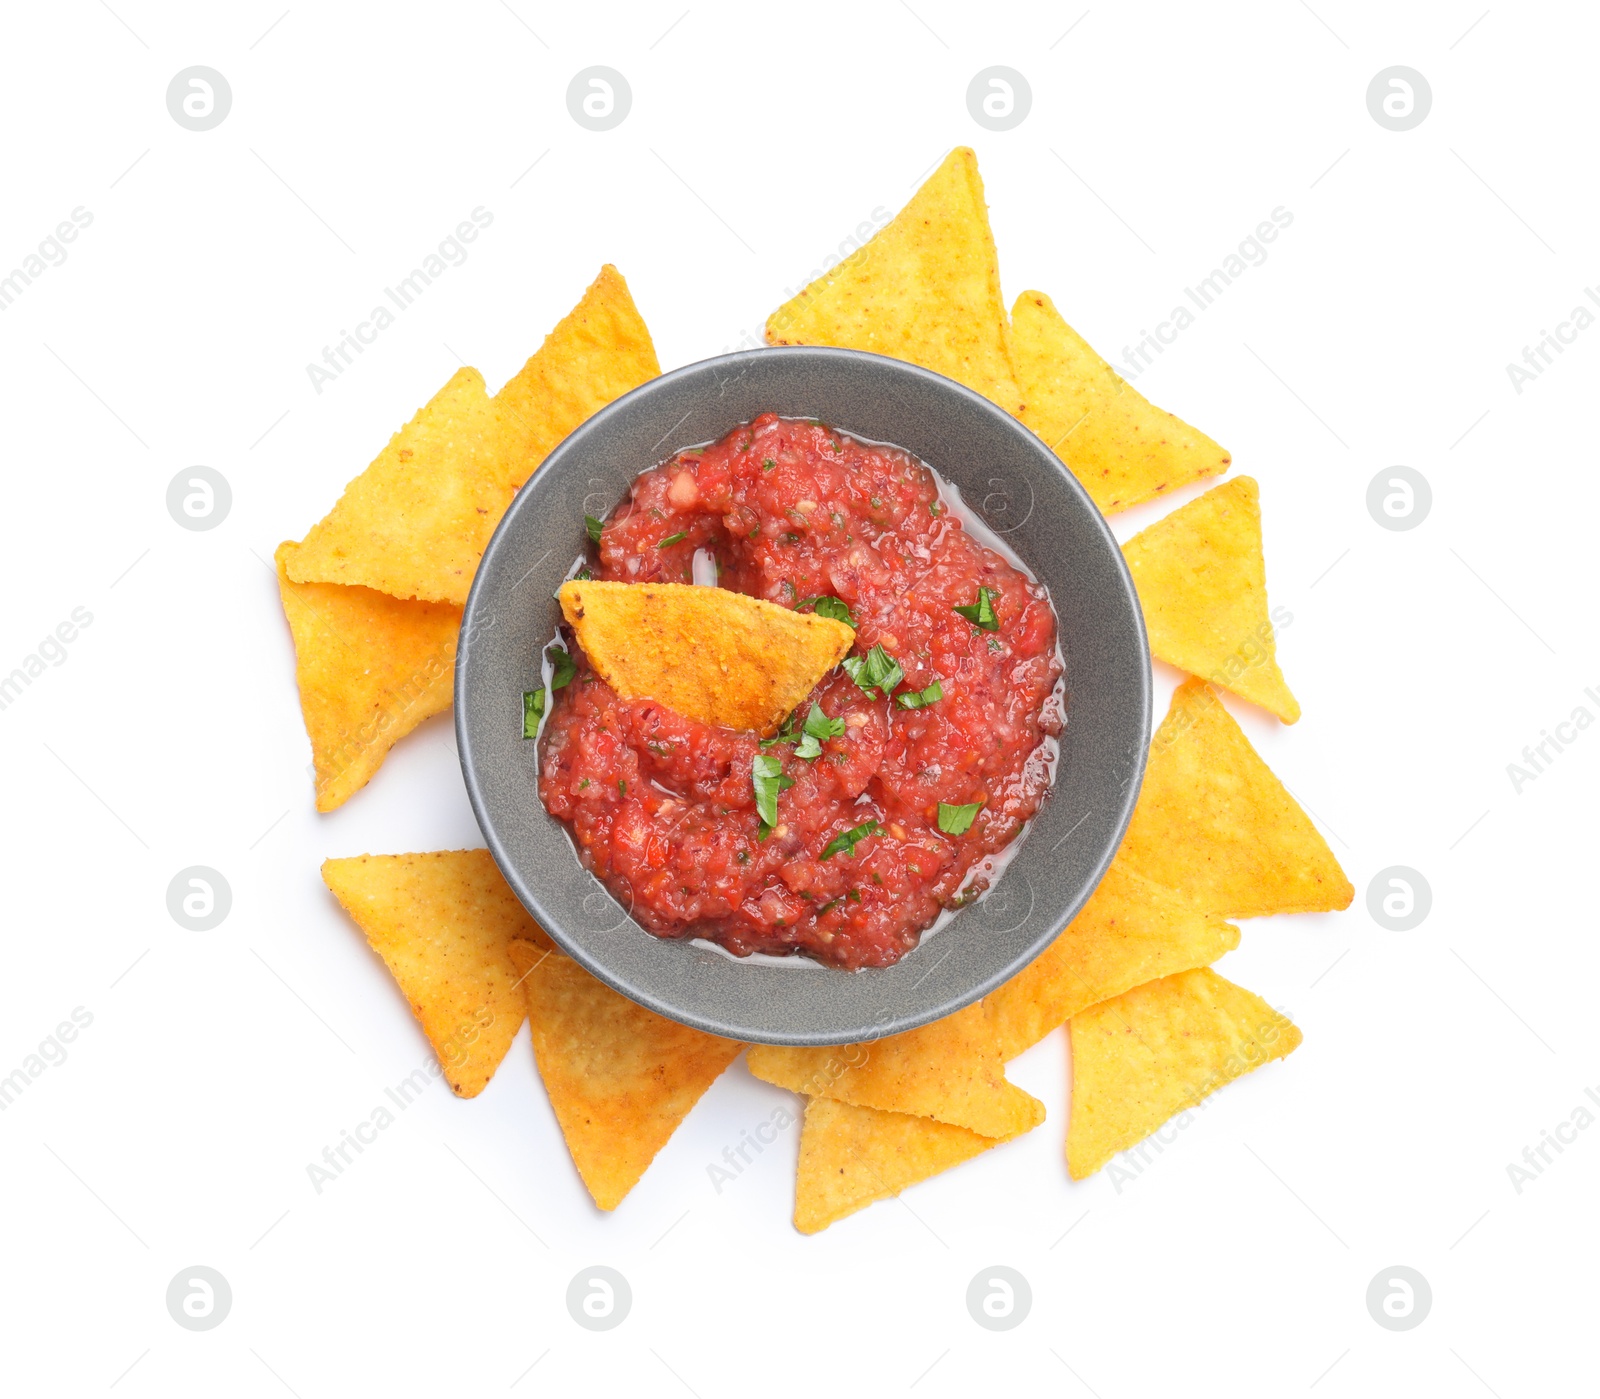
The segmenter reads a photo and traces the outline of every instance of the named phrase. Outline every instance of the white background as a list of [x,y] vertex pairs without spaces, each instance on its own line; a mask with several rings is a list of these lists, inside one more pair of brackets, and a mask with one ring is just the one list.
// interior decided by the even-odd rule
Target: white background
[[[0,719],[6,880],[0,1076],[81,1005],[94,1024],[0,1116],[5,1225],[0,1372],[17,1394],[318,1395],[361,1393],[835,1393],[1274,1394],[1544,1394],[1590,1370],[1599,1131],[1586,1131],[1518,1194],[1505,1169],[1599,1085],[1591,800],[1600,733],[1592,729],[1517,795],[1505,766],[1600,686],[1594,622],[1596,328],[1518,395],[1505,368],[1598,282],[1593,15],[1578,5],[1390,4],[954,4],[550,6],[477,0],[449,7],[64,3],[7,13],[5,271],[81,204],[94,223],[0,318],[6,433],[1,672],[82,605],[95,620]],[[668,368],[734,347],[878,205],[892,212],[953,143],[977,147],[1010,299],[1035,286],[1115,359],[1280,204],[1294,223],[1138,384],[1213,435],[1261,482],[1271,600],[1293,611],[1280,656],[1306,715],[1293,729],[1234,703],[1253,741],[1318,819],[1359,891],[1348,914],[1253,921],[1221,970],[1294,1015],[1304,1048],[1226,1091],[1134,1184],[1066,1179],[1064,1037],[1057,1033],[1013,1066],[1051,1115],[1033,1135],[806,1239],[791,1229],[793,1130],[718,1195],[706,1167],[790,1098],[734,1069],[715,1086],[615,1215],[595,1211],[570,1164],[521,1036],[485,1094],[461,1103],[437,1085],[319,1196],[305,1168],[429,1055],[401,997],[317,878],[324,856],[478,845],[445,715],[423,726],[343,810],[315,816],[286,630],[265,559],[304,529],[464,359],[498,387],[609,259],[623,269]],[[304,369],[479,204],[494,223],[444,278],[319,396]],[[574,1272],[603,1262],[631,1280],[633,1314],[609,1334],[580,1331],[563,1304]],[[963,1303],[973,1273],[1003,1262],[1030,1279],[1034,1311],[1015,1331],[980,1330]],[[193,863],[223,871],[235,904],[215,932],[185,932],[166,913],[167,882]],[[580,130],[565,109],[567,81],[591,63],[625,73],[634,109],[611,133]],[[1371,876],[1397,863],[1426,874],[1434,909],[1414,932],[1386,933],[1365,912]],[[196,463],[224,473],[235,501],[221,528],[185,533],[165,511],[168,480]],[[167,1282],[193,1263],[220,1269],[235,1295],[224,1325],[195,1335],[167,1315]],[[1432,1315],[1407,1334],[1379,1329],[1363,1302],[1369,1279],[1397,1263],[1430,1279]],[[1435,504],[1421,528],[1386,532],[1366,512],[1367,482],[1398,462],[1427,476]],[[1034,90],[1029,119],[996,135],[968,116],[966,85],[987,64],[1018,68]],[[234,108],[214,131],[190,133],[167,115],[166,84],[191,63],[225,74]],[[1420,69],[1434,92],[1426,122],[1394,134],[1367,114],[1367,83],[1393,63]],[[1117,517],[1124,538],[1164,506]]]

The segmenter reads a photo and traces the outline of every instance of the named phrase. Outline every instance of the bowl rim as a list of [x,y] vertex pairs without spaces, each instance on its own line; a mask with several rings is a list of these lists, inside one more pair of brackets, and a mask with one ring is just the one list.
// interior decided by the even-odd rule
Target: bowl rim
[[[559,949],[604,984],[646,1009],[705,1033],[749,1043],[815,1047],[870,1042],[932,1023],[973,1005],[1039,957],[1070,924],[1102,882],[1126,834],[1144,779],[1153,719],[1153,679],[1147,632],[1135,585],[1107,520],[1062,460],[1019,419],[961,383],[912,363],[866,351],[826,346],[757,346],[694,361],[658,375],[599,409],[546,454],[536,473],[554,463],[559,472],[570,445],[632,410],[634,403],[676,381],[724,369],[735,373],[754,358],[786,357],[801,360],[869,361],[931,384],[937,392],[960,396],[1015,431],[1027,432],[1042,449],[1041,466],[1054,470],[1103,533],[1114,562],[1144,665],[1136,668],[1143,739],[1130,755],[1134,771],[1121,785],[1108,841],[1061,918],[1046,921],[1059,927],[946,1003],[854,1029],[846,1038],[835,1032],[778,1032],[715,1020],[678,1006],[647,987],[632,984],[561,927],[513,857],[497,826],[477,768],[478,754],[469,725],[470,638],[489,583],[491,558],[509,542],[523,493],[519,491],[486,546],[462,614],[453,681],[454,725],[460,765],[472,812],[497,867],[521,903]],[[668,432],[657,448],[670,457]],[[646,928],[631,924],[641,937],[652,937]],[[1022,555],[1030,573],[1035,565]]]

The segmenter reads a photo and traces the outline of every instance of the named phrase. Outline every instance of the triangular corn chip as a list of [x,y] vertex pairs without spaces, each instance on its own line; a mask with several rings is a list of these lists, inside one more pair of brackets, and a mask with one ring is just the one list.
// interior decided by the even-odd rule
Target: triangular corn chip
[[488,398],[480,373],[464,367],[402,428],[366,470],[349,484],[337,505],[287,557],[287,572],[293,581],[364,585],[399,597],[464,604],[481,554],[513,495],[506,463],[519,444],[508,416]]
[[1260,705],[1286,723],[1294,723],[1302,713],[1278,666],[1267,600],[1258,489],[1252,477],[1240,477],[1216,487],[1164,517],[1121,546],[1140,597],[1152,655]]
[[1180,896],[1115,861],[1079,915],[1034,962],[984,999],[1004,1059],[1013,1058],[1087,1007],[1160,977],[1211,963],[1238,945],[1239,929],[1188,903]]
[[525,1019],[525,1001],[508,950],[513,939],[547,940],[505,882],[488,851],[479,849],[327,859],[321,868],[324,881],[390,969],[434,1049],[452,1089],[461,1097],[475,1097],[489,1082]]
[[969,148],[954,148],[903,210],[867,243],[774,312],[766,323],[766,339],[773,345],[831,345],[873,352],[914,363],[963,383],[1010,412],[1018,412],[1023,400],[1011,367],[1008,323],[1000,286],[997,258],[975,155]]
[[1046,294],[1027,290],[1013,307],[1013,355],[1025,405],[1022,420],[1063,459],[1104,514],[1119,512],[1189,482],[1225,471],[1232,458],[1216,442],[1175,416],[1154,406],[1130,385],[1065,322]]
[[1299,1029],[1262,999],[1203,967],[1155,981],[1081,1012],[1070,1021],[1072,1064],[1071,1107],[1067,1140],[1069,1175],[1080,1180],[1100,1169],[1115,1154],[1143,1140],[1174,1115],[1195,1106],[1209,1094],[1252,1069],[1292,1052],[1303,1040]]
[[515,943],[510,950],[526,995],[536,1061],[554,1111],[582,1179],[600,1209],[615,1209],[701,1096],[739,1053],[742,1044],[699,1032],[654,1014],[614,991],[559,953],[546,954],[530,943]]
[[494,398],[511,419],[520,437],[514,450],[506,454],[507,484],[518,489],[555,446],[600,408],[661,373],[649,331],[636,308],[622,275],[607,263],[576,306],[551,332],[541,347]]
[[286,542],[276,554],[281,599],[294,642],[301,708],[313,751],[317,811],[332,811],[367,783],[393,745],[425,719],[448,708],[452,702],[453,666],[463,609],[452,605],[402,600],[365,587],[289,581],[284,570],[285,553],[295,547]]
[[991,1137],[1008,1137],[1032,1124],[1040,1105],[1031,1096],[1007,1082],[985,1007],[976,1003],[934,1023],[878,1041],[841,1048],[796,1048],[755,1045],[746,1059],[753,1076],[795,1091],[887,1111],[932,1118]]
[[1210,685],[1191,679],[1176,689],[1167,715],[1153,741],[1141,793],[1118,859],[1208,911],[1227,917],[1338,910],[1349,906],[1354,890],[1327,844],[1304,811],[1262,761]]
[[[898,1195],[902,1190],[976,1156],[1004,1141],[927,1118],[883,1111],[819,1097],[807,1101],[798,1161],[794,1223],[799,1232],[812,1234],[878,1200]],[[1019,1131],[1030,1130],[1045,1118],[1042,1106],[1032,1099],[1036,1112]]]
[[563,611],[593,669],[624,699],[650,699],[701,723],[770,734],[848,652],[856,634],[846,623],[716,587],[570,580],[562,585],[559,596]]

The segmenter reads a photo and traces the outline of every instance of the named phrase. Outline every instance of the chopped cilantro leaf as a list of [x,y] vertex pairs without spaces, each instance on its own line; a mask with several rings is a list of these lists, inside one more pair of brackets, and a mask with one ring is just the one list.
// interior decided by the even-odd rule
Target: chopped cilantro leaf
[[772,470],[776,465],[775,460],[769,457],[763,459],[762,465],[764,470]]
[[586,566],[579,570],[575,577],[576,580],[585,581],[592,579],[592,571]]
[[992,595],[987,587],[979,587],[977,600],[974,604],[963,606],[955,606],[953,610],[981,629],[990,632],[998,631],[999,624],[992,605]]
[[821,739],[843,736],[846,726],[843,718],[831,718],[822,711],[820,706],[814,702],[804,722],[803,731],[806,735]]
[[925,707],[943,698],[941,683],[936,679],[930,685],[920,692],[908,691],[897,696],[897,703],[903,708],[910,710]]
[[877,689],[881,688],[887,694],[904,679],[903,670],[895,659],[884,651],[881,644],[877,644],[863,657],[846,657],[840,664],[869,698],[875,698]]
[[687,533],[683,531],[679,531],[671,534],[659,541],[656,547],[662,549],[678,543],[687,538]]
[[814,702],[804,724],[795,754],[797,758],[811,760],[821,755],[821,740],[841,736],[845,730],[844,719],[830,718]]
[[552,662],[552,675],[550,686],[551,691],[562,689],[571,682],[576,673],[576,666],[571,656],[564,647],[553,645],[547,648],[546,655]]
[[596,518],[586,514],[584,518],[587,533],[590,540],[596,545],[600,544],[603,522]]
[[796,606],[801,609],[809,603],[815,603],[814,611],[818,615],[840,621],[852,627],[856,627],[856,622],[847,604],[837,597],[829,596],[820,596],[806,599]]
[[853,856],[857,843],[879,831],[879,823],[875,818],[835,835],[823,849],[819,858],[825,860],[839,853],[847,853]]
[[793,779],[783,775],[782,760],[774,756],[759,754],[752,759],[752,779],[758,814],[764,826],[769,828],[777,825],[777,800],[781,792],[794,785]]
[[546,690],[541,689],[523,692],[523,730],[522,735],[524,739],[537,739],[540,722],[544,714],[546,701]]
[[938,808],[937,823],[940,830],[946,834],[959,835],[966,833],[970,829],[977,814],[984,804],[981,800],[970,804],[956,805],[940,802]]

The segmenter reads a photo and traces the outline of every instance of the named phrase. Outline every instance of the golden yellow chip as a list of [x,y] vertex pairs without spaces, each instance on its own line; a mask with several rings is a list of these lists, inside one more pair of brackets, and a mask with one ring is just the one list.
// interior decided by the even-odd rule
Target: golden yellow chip
[[520,487],[554,447],[600,408],[661,373],[650,334],[631,297],[626,283],[615,267],[607,263],[576,306],[552,331],[541,347],[494,398],[512,420],[520,435],[516,448],[505,456],[509,486]]
[[396,435],[367,469],[349,484],[337,505],[287,557],[287,571],[292,581],[362,585],[400,597],[464,604],[482,551],[513,496],[507,461],[520,444],[510,418],[488,398],[480,373],[465,367]]
[[932,1024],[870,1043],[828,1048],[752,1047],[746,1060],[753,1076],[810,1096],[823,1097],[881,1110],[932,1118],[994,1138],[1009,1137],[1031,1125],[1042,1108],[1031,1096],[1007,1082],[989,1018],[981,1004],[975,1004]]
[[558,595],[564,613],[593,669],[624,699],[652,699],[680,714],[706,724],[770,734],[848,653],[856,633],[843,622],[809,613],[801,614],[767,601],[715,587],[568,580]]
[[1260,998],[1203,967],[1155,981],[1079,1013],[1071,1020],[1072,1083],[1067,1155],[1070,1176],[1080,1180],[1100,1169],[1111,1157],[1143,1140],[1174,1115],[1190,1110],[1215,1090],[1252,1069],[1292,1052],[1303,1040],[1299,1029]]
[[1046,294],[1027,290],[1013,307],[1013,350],[1017,376],[1025,402],[1023,421],[1064,460],[1104,514],[1119,512],[1189,482],[1225,471],[1232,458],[1216,442],[1175,416],[1154,406],[1130,385],[1066,323]]
[[1079,915],[1032,964],[984,999],[1003,1059],[1013,1058],[1085,1008],[1157,978],[1211,963],[1238,945],[1239,929],[1190,904],[1180,896],[1119,863],[1115,861]]
[[510,949],[526,995],[536,1061],[554,1111],[580,1175],[598,1206],[609,1211],[618,1205],[709,1086],[738,1055],[742,1044],[696,1031],[652,1013],[610,989],[560,953],[545,954],[531,943],[517,942]]
[[325,882],[390,969],[434,1049],[452,1089],[461,1097],[475,1097],[489,1082],[525,1018],[525,1000],[508,949],[513,938],[549,943],[504,881],[487,850],[476,849],[325,860],[321,870]]
[[1141,793],[1118,859],[1211,912],[1227,917],[1338,910],[1348,907],[1355,891],[1315,825],[1256,753],[1211,686],[1191,679],[1176,689],[1167,715],[1153,741]]
[[1240,477],[1216,487],[1164,517],[1123,545],[1123,552],[1140,597],[1152,654],[1196,676],[1203,677],[1268,710],[1286,723],[1294,723],[1302,713],[1278,666],[1267,598],[1257,482],[1249,477]]
[[289,581],[285,572],[286,542],[276,554],[281,599],[294,642],[301,709],[313,752],[317,810],[333,811],[368,782],[392,746],[425,719],[448,708],[452,701],[454,659],[462,614],[461,607],[404,600],[363,587]]
[[969,148],[954,148],[903,210],[867,243],[774,312],[766,323],[766,339],[773,345],[831,345],[873,352],[914,363],[961,382],[1010,412],[1018,412],[1023,400],[1010,363],[1010,332],[1000,285],[997,258],[975,155]]
[[[794,1222],[799,1231],[810,1235],[878,1200],[888,1198],[1005,1141],[931,1119],[853,1105],[820,1096],[807,1101],[798,1162]],[[1044,1120],[1044,1108],[1031,1099],[1037,1112],[1018,1131],[1030,1130]]]

